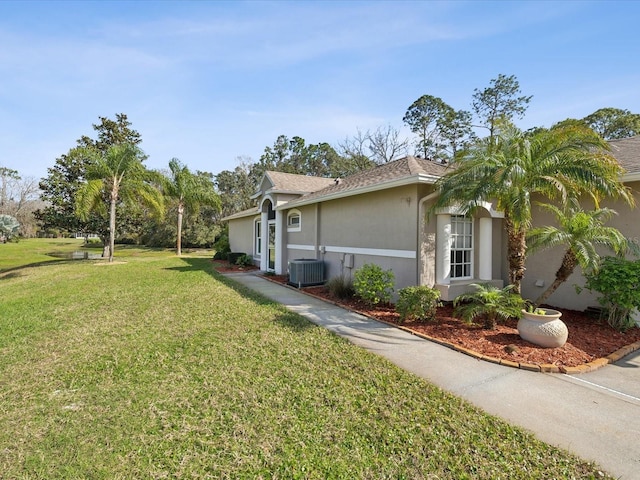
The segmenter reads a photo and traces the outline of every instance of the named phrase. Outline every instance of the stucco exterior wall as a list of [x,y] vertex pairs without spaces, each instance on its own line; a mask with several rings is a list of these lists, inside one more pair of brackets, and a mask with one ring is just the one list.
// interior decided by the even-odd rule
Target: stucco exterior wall
[[254,220],[259,217],[250,216],[239,219],[235,219],[229,222],[229,235],[231,251],[234,252],[242,252],[253,256]]
[[[557,247],[528,256],[526,264],[527,269],[521,286],[523,297],[534,300],[555,279],[555,273],[560,265],[565,249],[561,247]],[[598,294],[583,290],[577,295],[576,287],[584,287],[585,280],[578,266],[571,277],[552,294],[547,303],[552,306],[582,311],[591,306],[598,306]],[[619,229],[627,238],[640,240],[640,211],[637,207],[633,210],[621,201],[604,201],[601,206],[614,209],[618,214],[605,225]],[[534,226],[556,225],[554,216],[548,212],[537,209],[533,211]],[[640,182],[629,184],[633,191],[636,204],[640,206]],[[604,249],[598,249],[601,256],[612,255],[611,251]],[[536,286],[536,282],[544,282],[542,287]]]
[[[315,247],[316,243],[317,230],[316,219],[316,212],[318,207],[314,204],[288,210],[283,214],[286,216],[293,211],[296,211],[300,213],[300,230],[296,231],[291,229],[287,229],[286,240],[287,245],[301,245]],[[314,254],[312,258],[315,258],[315,252]]]
[[[425,190],[422,186],[412,185],[325,202],[317,206],[317,237],[319,258],[325,260],[327,279],[343,274],[350,277],[353,272],[367,263],[374,263],[385,269],[392,269],[396,279],[396,289],[417,284],[418,200]],[[313,240],[307,237],[308,242]]]
[[325,202],[321,205],[320,243],[324,245],[338,245],[346,247],[404,250],[416,250],[417,228],[418,189],[416,185],[402,187]]

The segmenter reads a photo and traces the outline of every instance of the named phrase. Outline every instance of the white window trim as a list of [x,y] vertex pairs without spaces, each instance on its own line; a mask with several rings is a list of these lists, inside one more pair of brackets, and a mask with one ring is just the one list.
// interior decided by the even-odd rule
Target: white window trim
[[254,257],[259,257],[262,253],[262,231],[261,221],[262,223],[261,217],[254,218],[254,244],[253,248],[254,252]]
[[[453,214],[455,215],[451,215],[451,243],[450,254],[455,251],[469,251],[469,262],[464,262],[460,264],[451,261],[450,266],[450,277],[451,281],[469,280],[474,278],[474,250],[475,246],[474,231],[474,219],[472,218]],[[467,248],[453,248],[454,238],[458,235],[453,232],[453,226],[455,222],[455,217],[463,218],[469,223],[470,227],[471,246]],[[469,266],[469,275],[461,276],[455,276],[455,269],[456,265],[466,265],[467,263]]]
[[[296,232],[301,231],[301,212],[296,209],[292,209],[294,210],[290,210],[287,214],[287,232]],[[291,225],[291,218],[293,217],[297,217],[298,221],[297,225]]]

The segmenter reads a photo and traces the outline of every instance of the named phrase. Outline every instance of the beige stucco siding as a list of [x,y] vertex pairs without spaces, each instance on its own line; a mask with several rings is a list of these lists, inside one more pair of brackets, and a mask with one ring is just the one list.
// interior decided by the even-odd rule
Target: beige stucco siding
[[259,217],[255,217],[251,216],[229,221],[229,235],[231,251],[234,252],[242,252],[253,256],[254,220]]
[[315,246],[316,242],[316,234],[317,230],[316,225],[316,211],[318,207],[314,203],[314,205],[303,206],[299,208],[291,209],[284,212],[284,215],[287,216],[294,211],[300,213],[300,230],[296,232],[296,229],[287,229],[286,240],[287,245],[300,245]]
[[[417,234],[418,196],[423,189],[417,185],[412,185],[325,202],[320,205],[318,215],[319,220],[318,241],[321,256],[327,265],[327,277],[331,278],[341,274],[350,275],[367,263],[373,263],[386,270],[390,269],[395,273],[396,289],[417,284],[417,269],[416,254],[418,241]],[[352,263],[353,267],[343,266],[345,260]]]
[[416,250],[417,232],[417,186],[412,185],[325,202],[321,205],[320,244],[325,245],[337,245],[347,247],[405,250]]
[[[523,297],[534,300],[553,281],[556,272],[561,263],[565,248],[557,247],[528,256],[526,264],[527,269],[521,286]],[[598,305],[598,295],[585,290],[578,294],[576,292],[576,287],[584,287],[585,280],[579,266],[571,277],[548,299],[547,303],[553,306],[578,310],[582,311],[588,307]],[[640,240],[640,212],[638,208],[632,209],[622,202],[618,201],[604,201],[601,206],[612,208],[619,213],[605,225],[617,228],[628,238]],[[557,225],[551,213],[537,209],[533,211],[534,226]],[[640,181],[629,185],[633,190],[636,204],[640,205]],[[605,248],[598,251],[602,257],[613,253]],[[536,282],[543,282],[544,286],[540,287],[536,286]],[[588,203],[585,203],[585,208],[590,208]]]

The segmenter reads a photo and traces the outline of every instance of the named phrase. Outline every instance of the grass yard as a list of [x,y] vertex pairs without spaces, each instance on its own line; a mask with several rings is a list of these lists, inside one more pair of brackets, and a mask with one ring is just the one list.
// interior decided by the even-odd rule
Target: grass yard
[[[485,414],[461,400],[240,287],[213,271],[209,254],[175,257],[171,252],[116,247],[116,265],[88,260],[36,262],[31,253],[17,250],[49,251],[48,240],[33,240],[0,246],[0,478],[22,479],[226,478],[233,479],[458,479],[603,478],[596,467],[534,439],[530,434]],[[30,266],[20,268],[5,255],[22,256]]]

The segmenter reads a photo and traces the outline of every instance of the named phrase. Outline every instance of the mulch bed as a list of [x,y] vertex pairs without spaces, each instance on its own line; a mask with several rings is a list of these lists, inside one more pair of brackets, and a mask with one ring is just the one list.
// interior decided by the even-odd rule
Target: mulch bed
[[[453,316],[453,309],[451,305],[439,307],[436,322],[405,322],[402,326],[412,331],[449,344],[486,356],[519,364],[542,365],[556,365],[562,372],[564,367],[577,367],[614,353],[622,348],[640,341],[640,328],[634,328],[624,333],[619,332],[609,326],[606,322],[584,312],[558,308],[562,313],[562,319],[569,331],[567,343],[563,347],[553,348],[542,348],[525,341],[519,337],[516,326],[518,320],[512,320],[498,324],[495,330],[487,330],[476,324],[469,325]],[[310,294],[379,320],[396,325],[401,325],[399,317],[393,305],[381,305],[372,307],[356,298],[345,300],[334,298],[325,286],[303,287],[302,292]],[[288,279],[286,275],[270,275],[265,277],[285,285]],[[225,268],[216,266],[217,271],[240,271],[234,266]]]
[[259,268],[255,266],[241,266],[230,263],[224,260],[213,260],[213,265],[215,270],[221,273],[237,273],[251,271],[259,270]]

